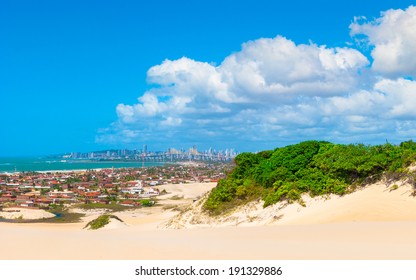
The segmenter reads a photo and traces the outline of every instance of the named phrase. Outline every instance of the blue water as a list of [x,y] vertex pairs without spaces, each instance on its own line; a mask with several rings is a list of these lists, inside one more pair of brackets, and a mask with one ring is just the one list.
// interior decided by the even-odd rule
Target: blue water
[[144,164],[141,162],[132,162],[110,161],[73,160],[63,160],[60,158],[56,158],[24,157],[10,157],[4,158],[0,157],[0,173],[5,172],[39,171],[69,170],[83,170],[87,169],[110,168],[136,168],[154,166],[161,166],[165,164],[161,162],[145,162]]

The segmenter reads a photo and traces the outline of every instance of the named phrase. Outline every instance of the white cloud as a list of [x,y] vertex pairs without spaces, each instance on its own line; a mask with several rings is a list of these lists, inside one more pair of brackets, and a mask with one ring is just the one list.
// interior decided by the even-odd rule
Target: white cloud
[[165,119],[166,120],[161,121],[161,125],[168,126],[177,126],[181,124],[182,123],[182,119],[178,118],[175,118],[170,116]]
[[321,106],[322,113],[327,116],[331,116],[338,115],[342,116],[347,115],[368,115],[377,114],[381,104],[385,104],[386,100],[385,96],[381,92],[367,91],[363,90],[347,96],[330,98],[326,100],[322,101]]
[[374,134],[383,139],[383,137],[405,140],[398,135],[404,132],[402,123],[412,121],[416,115],[413,108],[413,104],[416,104],[416,82],[400,78],[396,80],[382,79],[374,85],[373,89],[366,91],[360,91],[350,95],[342,97],[332,97],[325,100],[320,100],[317,112],[319,120],[326,119],[328,126],[326,130],[330,133],[335,129],[343,128],[345,134],[360,135],[363,139],[369,135]]
[[230,91],[250,102],[255,97],[257,101],[269,102],[271,100],[282,102],[301,96],[322,95],[336,95],[344,93],[353,88],[357,81],[356,70],[367,65],[368,61],[361,53],[354,49],[342,48],[331,49],[313,44],[305,45],[297,45],[292,41],[280,36],[272,39],[260,39],[243,44],[242,50],[225,58],[223,62],[218,68],[219,72],[223,74],[224,79],[229,86]]
[[387,95],[390,106],[388,113],[393,117],[408,118],[412,118],[416,117],[416,112],[415,108],[416,102],[416,82],[399,78],[401,79],[395,80],[383,80],[375,85],[375,89]]
[[[273,39],[261,39],[243,44],[242,50],[229,56],[218,66],[185,58],[174,60],[166,60],[161,64],[150,68],[148,72],[148,81],[159,86],[147,92],[142,96],[138,98],[139,103],[132,105],[119,104],[116,109],[121,123],[130,124],[149,118],[159,119],[160,124],[172,124],[173,119],[186,121],[186,118],[178,117],[193,114],[192,120],[197,116],[230,113],[234,110],[255,107],[259,105],[266,106],[289,103],[301,96],[330,96],[343,94],[353,89],[357,82],[357,75],[356,70],[367,65],[368,61],[363,55],[354,49],[342,48],[331,49],[313,44],[305,45],[298,45],[287,39],[279,36]],[[176,126],[183,123],[175,121]]]
[[416,6],[411,6],[404,10],[399,9],[395,10],[389,10],[382,13],[380,18],[370,22],[357,18],[350,26],[352,36],[362,34],[366,36],[370,45],[375,46],[371,53],[374,60],[373,65],[373,69],[384,75],[388,75],[392,77],[397,77],[402,75],[416,77]]
[[236,97],[230,94],[227,88],[228,85],[223,82],[221,76],[215,67],[208,63],[195,61],[184,57],[175,61],[165,60],[161,65],[153,66],[147,73],[149,82],[163,86],[162,90],[158,91],[154,91],[154,94],[165,95],[185,96],[194,98],[198,95],[214,97],[214,98],[224,102],[232,102]]
[[[148,82],[156,85],[141,96],[135,105],[118,104],[117,109],[118,119],[110,128],[97,137],[97,141],[104,142],[107,134],[109,141],[126,143],[131,142],[199,143],[204,142],[215,147],[214,143],[249,143],[272,147],[285,142],[294,142],[312,138],[340,142],[355,142],[382,141],[386,138],[393,140],[411,136],[414,131],[416,112],[413,107],[416,102],[416,81],[394,76],[401,74],[407,76],[416,73],[416,55],[410,57],[416,50],[415,30],[405,24],[413,24],[415,8],[410,7],[406,10],[391,10],[383,13],[381,18],[369,23],[361,23],[357,20],[350,26],[352,35],[365,34],[374,48],[372,53],[374,61],[371,69],[368,59],[356,49],[343,47],[331,48],[314,44],[297,44],[283,37],[264,38],[244,43],[241,50],[228,56],[218,65],[197,61],[184,57],[177,60],[167,60],[149,69],[147,76]],[[393,51],[384,53],[383,46]],[[404,58],[410,63],[402,63]],[[397,42],[402,42],[399,48]],[[392,67],[387,69],[389,63]]]

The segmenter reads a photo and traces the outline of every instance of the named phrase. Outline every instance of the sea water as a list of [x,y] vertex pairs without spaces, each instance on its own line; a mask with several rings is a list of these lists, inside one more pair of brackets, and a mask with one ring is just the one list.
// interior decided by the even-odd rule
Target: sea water
[[97,161],[85,159],[86,160],[77,160],[57,158],[29,157],[0,157],[0,173],[4,173],[35,171],[46,171],[69,170],[86,170],[91,169],[114,168],[135,168],[155,166],[162,166],[166,163],[160,162],[154,162],[122,161]]

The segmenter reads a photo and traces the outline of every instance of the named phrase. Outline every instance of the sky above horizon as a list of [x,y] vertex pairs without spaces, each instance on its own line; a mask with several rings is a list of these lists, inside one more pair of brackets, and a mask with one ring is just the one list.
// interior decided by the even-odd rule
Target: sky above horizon
[[264,0],[248,1],[215,0],[209,1],[77,1],[22,1],[2,0],[0,4],[0,144],[0,156],[40,155],[119,148],[141,149],[146,143],[149,150],[165,150],[170,147],[187,148],[195,145],[202,150],[212,147],[217,149],[234,148],[239,151],[260,151],[312,139],[343,143],[381,144],[386,142],[397,143],[414,138],[416,130],[416,10],[411,1],[323,1],[268,1]]

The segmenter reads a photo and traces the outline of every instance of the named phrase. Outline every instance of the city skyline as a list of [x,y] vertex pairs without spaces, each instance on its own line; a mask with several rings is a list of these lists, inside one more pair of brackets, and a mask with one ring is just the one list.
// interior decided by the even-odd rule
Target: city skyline
[[70,159],[84,159],[107,160],[123,160],[146,161],[160,161],[162,162],[167,161],[190,160],[228,161],[234,158],[239,152],[234,150],[233,148],[228,148],[224,150],[218,150],[214,148],[211,148],[199,151],[195,145],[186,149],[184,148],[178,149],[171,147],[164,151],[158,150],[156,151],[148,150],[146,143],[142,149],[136,149],[132,150],[126,149],[115,149],[98,151],[82,152],[75,152],[59,154],[57,156]]
[[240,151],[261,151],[313,139],[341,143],[379,144],[388,141],[395,144],[414,138],[416,124],[414,111],[416,83],[416,30],[416,9],[413,2],[408,0],[367,2],[346,0],[290,1],[247,0],[237,2],[228,0],[201,1],[190,5],[188,1],[82,1],[6,1],[0,3],[1,46],[0,59],[1,133],[0,157],[56,154],[66,152],[125,148],[132,149],[139,143],[146,143],[156,150],[166,150],[169,146],[232,147]]

